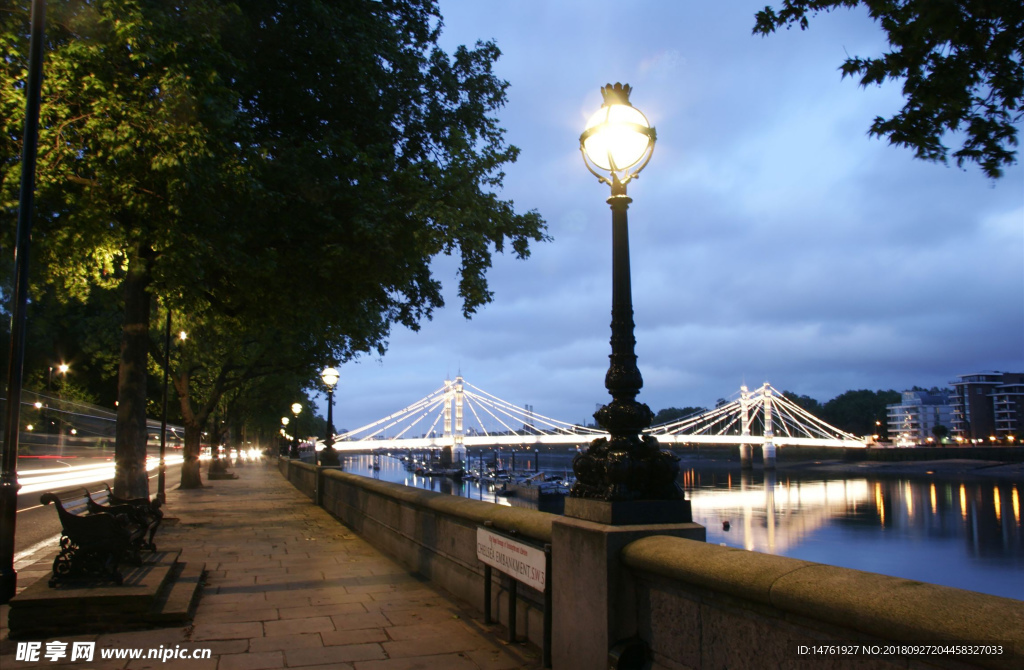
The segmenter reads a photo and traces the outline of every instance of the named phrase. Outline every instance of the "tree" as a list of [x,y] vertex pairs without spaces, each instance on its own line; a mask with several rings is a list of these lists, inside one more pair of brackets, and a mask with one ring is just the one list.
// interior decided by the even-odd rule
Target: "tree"
[[900,402],[901,394],[892,390],[884,391],[850,390],[830,400],[822,407],[821,418],[834,426],[852,434],[861,436],[878,434],[881,441],[888,441],[887,416],[887,405]]
[[843,77],[859,75],[861,85],[880,84],[888,79],[901,80],[906,103],[900,112],[889,118],[875,117],[868,134],[889,139],[889,143],[914,149],[916,158],[946,163],[950,153],[943,141],[948,132],[963,136],[963,145],[951,154],[960,168],[966,163],[977,163],[990,179],[1001,177],[1005,166],[1015,164],[1019,122],[1024,118],[1024,4],[1015,1],[967,0],[784,0],[779,11],[769,6],[757,13],[753,34],[769,35],[781,27],[808,29],[810,15],[863,4],[886,33],[892,50],[877,58],[849,57],[840,68]]
[[659,410],[653,418],[652,425],[660,425],[678,419],[706,412],[706,408],[696,407],[686,407],[682,408],[670,407]]
[[[485,276],[493,253],[509,246],[519,258],[529,255],[529,242],[545,240],[544,222],[536,212],[517,214],[511,202],[498,199],[504,167],[518,156],[492,114],[504,104],[506,84],[491,73],[500,51],[491,42],[458,48],[452,57],[436,46],[442,23],[435,2],[376,2],[247,0],[244,4],[210,0],[105,0],[56,4],[50,14],[41,124],[34,279],[49,282],[67,296],[85,296],[97,286],[121,290],[124,320],[119,368],[116,494],[125,497],[145,496],[145,408],[153,301],[198,321],[232,322],[238,339],[265,343],[267,334],[288,332],[290,367],[308,370],[364,352],[383,353],[392,323],[413,327],[444,303],[429,261],[439,253],[460,255],[459,293],[467,316],[491,299]],[[0,210],[5,219],[13,214],[18,175],[28,11],[21,6],[0,14],[0,36],[6,48],[0,72]],[[235,366],[269,366],[282,350],[256,346]],[[214,377],[204,408],[226,389]]]
[[793,392],[787,391],[783,391],[783,396],[805,410],[817,416],[822,410],[822,406],[817,400],[805,395],[799,395]]
[[[228,171],[238,158],[222,150],[223,128],[230,125],[233,97],[215,73],[225,60],[216,32],[230,8],[222,3],[197,0],[172,6],[127,0],[62,3],[51,7],[40,123],[37,217],[33,247],[35,273],[67,296],[85,298],[93,288],[116,288],[121,292],[123,320],[118,377],[115,494],[131,498],[148,495],[148,480],[145,472],[148,334],[155,273],[173,275],[173,267],[197,241],[181,234],[182,202],[209,194],[209,187],[195,188],[194,184]],[[28,11],[24,6],[0,14],[0,33],[9,47],[0,72],[0,104],[4,121],[2,153],[2,207],[9,213],[19,168],[15,158],[21,146],[14,131],[21,126],[22,114],[15,113],[24,94],[23,61]]]
[[[300,330],[278,330],[272,327],[249,328],[244,323],[209,310],[206,314],[181,316],[174,321],[176,325],[187,330],[189,338],[172,344],[168,372],[176,394],[184,432],[184,461],[181,472],[181,488],[196,488],[202,486],[199,467],[202,434],[220,428],[225,434],[255,413],[256,404],[273,413],[264,416],[264,427],[269,435],[279,426],[279,418],[291,403],[296,401],[308,408],[310,404],[301,390],[317,372],[315,358],[311,359],[301,341],[293,340]],[[293,430],[312,428],[316,423],[308,411],[288,427]],[[213,434],[213,442],[219,444],[222,435]]]

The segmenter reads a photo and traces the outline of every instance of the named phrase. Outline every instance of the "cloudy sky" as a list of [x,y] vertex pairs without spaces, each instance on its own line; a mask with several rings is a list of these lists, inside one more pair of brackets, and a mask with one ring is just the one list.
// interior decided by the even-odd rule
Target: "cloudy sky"
[[436,270],[448,289],[447,307],[417,333],[396,329],[384,359],[368,358],[343,366],[336,396],[335,425],[349,428],[384,416],[428,394],[460,371],[469,382],[516,405],[532,404],[537,413],[572,422],[590,421],[596,405],[608,399],[603,383],[609,350],[611,231],[606,188],[585,170],[577,140],[586,120],[601,105],[600,86],[614,81],[631,84],[633,104],[646,113],[659,134],[654,156],[639,180],[630,185],[630,236],[637,350],[645,386],[639,398],[655,411],[668,406],[711,406],[743,385],[771,385],[825,401],[847,390],[944,386],[958,374],[985,370],[1024,371],[1024,168],[1014,167],[995,183],[976,169],[926,163],[865,133],[876,115],[888,116],[903,105],[899,85],[862,89],[854,79],[842,80],[837,68],[847,56],[877,56],[886,48],[883,32],[862,12],[845,10],[813,19],[810,31],[790,30],[765,38],[751,35],[755,12],[767,1],[441,0],[445,49],[493,38],[503,53],[495,72],[512,85],[500,116],[508,141],[522,149],[520,160],[508,169],[503,193],[520,211],[539,210],[554,241],[536,246],[526,262],[498,255],[489,278],[495,299],[469,322],[462,317],[454,288],[456,263],[442,258]]

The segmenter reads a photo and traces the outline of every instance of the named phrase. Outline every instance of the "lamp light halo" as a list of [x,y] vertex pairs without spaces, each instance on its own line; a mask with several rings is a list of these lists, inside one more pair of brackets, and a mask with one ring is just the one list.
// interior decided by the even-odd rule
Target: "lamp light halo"
[[328,388],[333,388],[337,383],[340,376],[338,370],[333,367],[325,367],[321,374],[321,379]]
[[601,89],[604,101],[602,107],[589,118],[580,139],[580,149],[587,167],[600,181],[610,184],[618,183],[623,185],[637,176],[650,160],[656,140],[656,132],[644,114],[629,102],[631,87],[627,84],[607,85]]
[[291,405],[291,410],[293,414],[297,417],[301,413],[302,409],[302,405],[297,402]]

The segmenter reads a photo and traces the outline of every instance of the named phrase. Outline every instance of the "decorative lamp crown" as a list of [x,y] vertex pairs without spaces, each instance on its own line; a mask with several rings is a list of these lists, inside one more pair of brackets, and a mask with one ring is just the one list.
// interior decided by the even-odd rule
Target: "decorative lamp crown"
[[615,105],[621,105],[632,106],[629,100],[629,95],[632,89],[630,85],[626,84],[617,83],[613,85],[608,84],[600,89],[606,106]]

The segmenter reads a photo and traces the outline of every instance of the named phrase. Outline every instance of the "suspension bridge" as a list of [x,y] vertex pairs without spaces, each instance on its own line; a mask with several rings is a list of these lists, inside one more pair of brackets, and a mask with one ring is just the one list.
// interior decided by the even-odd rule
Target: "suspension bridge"
[[[453,460],[465,460],[466,447],[556,445],[581,446],[609,434],[601,429],[562,421],[534,412],[532,406],[520,407],[485,391],[457,376],[417,401],[385,417],[355,429],[334,435],[334,448],[340,450],[436,449],[451,447]],[[741,460],[748,463],[753,446],[762,446],[766,465],[774,462],[776,447],[791,446],[862,448],[867,445],[864,440],[830,425],[799,406],[766,383],[751,392],[745,385],[730,400],[712,409],[648,428],[645,432],[666,446],[704,444],[740,446]]]

